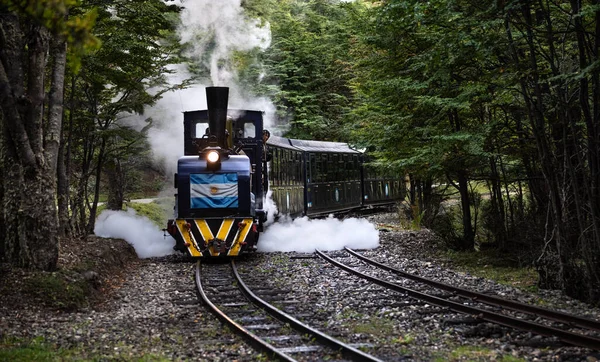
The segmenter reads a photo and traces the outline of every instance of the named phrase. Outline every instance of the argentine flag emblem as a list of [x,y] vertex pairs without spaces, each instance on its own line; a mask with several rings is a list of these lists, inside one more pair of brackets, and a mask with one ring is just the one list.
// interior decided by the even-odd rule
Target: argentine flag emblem
[[232,173],[214,174],[190,174],[190,204],[191,208],[238,208],[238,180],[237,173]]

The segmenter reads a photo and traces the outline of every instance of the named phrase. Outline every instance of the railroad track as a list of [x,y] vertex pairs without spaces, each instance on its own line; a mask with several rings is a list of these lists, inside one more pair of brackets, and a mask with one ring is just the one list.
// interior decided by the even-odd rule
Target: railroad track
[[379,278],[353,268],[340,262],[318,250],[315,252],[318,256],[335,266],[383,287],[442,308],[469,315],[478,320],[490,322],[516,329],[558,339],[568,344],[583,347],[600,350],[600,323],[595,321],[567,314],[467,290],[404,272],[366,257],[346,247],[348,253],[372,268],[376,268],[375,272],[379,273],[383,270],[419,283],[447,292],[445,298],[402,286],[390,281],[391,277]]
[[380,361],[379,359],[357,349],[311,327],[301,322],[258,297],[249,289],[239,275],[234,260],[227,264],[216,264],[204,265],[198,260],[195,271],[195,281],[199,295],[217,317],[246,340],[253,347],[265,353],[270,357],[285,361],[306,360],[325,360]]

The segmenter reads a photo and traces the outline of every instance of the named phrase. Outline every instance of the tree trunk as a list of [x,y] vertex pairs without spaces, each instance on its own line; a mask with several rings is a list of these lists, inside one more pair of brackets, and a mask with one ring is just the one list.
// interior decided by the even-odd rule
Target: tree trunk
[[92,205],[90,210],[89,217],[87,225],[86,230],[88,234],[93,234],[97,215],[97,208],[99,200],[100,189],[100,185],[102,173],[102,169],[104,162],[106,146],[106,139],[102,137],[101,145],[99,151],[98,158],[98,162],[96,168],[96,175],[94,191],[94,197]]
[[58,259],[58,221],[55,201],[56,191],[55,180],[60,128],[62,121],[62,104],[64,72],[64,46],[53,47],[61,50],[52,52],[55,62],[50,75],[51,79],[48,109],[48,119],[44,122],[43,113],[46,87],[47,59],[51,35],[47,29],[37,25],[29,25],[27,34],[21,30],[21,24],[18,16],[1,6],[0,11],[0,66],[0,107],[3,113],[4,147],[4,159],[5,163],[3,208],[5,224],[4,253],[7,260],[18,266],[47,270],[54,270]]
[[463,216],[462,220],[463,224],[463,237],[461,245],[461,249],[466,250],[474,250],[474,241],[475,237],[472,223],[471,208],[470,210],[471,203],[468,190],[468,180],[464,172],[459,172],[457,178],[458,184],[458,188],[461,200],[461,205]]
[[490,226],[491,231],[492,231],[495,244],[501,249],[505,249],[507,246],[507,241],[506,218],[504,207],[504,202],[502,193],[502,189],[499,172],[498,171],[498,163],[502,161],[498,156],[498,161],[497,163],[496,157],[490,157],[490,168],[491,172],[490,176],[491,184],[491,195],[490,202],[491,206],[490,215],[492,222]]
[[[0,180],[0,262],[4,261],[5,253],[5,238],[6,232],[5,233],[4,211],[4,182]],[[4,167],[4,141],[5,136],[2,125],[2,112],[0,112],[0,175],[6,175]]]
[[57,218],[54,196],[54,178],[50,169],[34,170],[27,170],[15,163],[7,173],[9,179],[5,180],[6,189],[12,191],[5,196],[5,215],[9,227],[6,237],[7,254],[13,264],[21,267],[45,270],[55,270],[58,257],[58,241]]
[[107,204],[107,208],[111,210],[123,210],[124,192],[124,179],[123,170],[119,159],[115,158],[108,162],[104,168],[107,174],[108,178],[108,184],[109,190]]
[[62,142],[59,150],[59,154],[57,166],[57,201],[59,225],[59,234],[64,237],[64,236],[72,236],[72,231],[70,223],[69,210],[69,180],[65,162],[65,148]]
[[[75,207],[69,207],[71,202],[69,186],[70,186],[71,174],[70,170],[73,123],[73,102],[76,89],[76,78],[74,75],[71,80],[69,107],[71,107],[71,111],[69,112],[68,123],[66,131],[61,132],[61,141],[57,169],[57,193],[60,234],[64,236],[70,235],[71,236],[78,234],[74,216],[77,214]],[[65,137],[65,132],[67,136]]]
[[45,143],[46,149],[51,158],[49,162],[57,164],[57,193],[59,224],[59,235],[66,236],[71,234],[68,222],[68,180],[66,177],[65,166],[63,157],[64,147],[61,141],[62,137],[62,128],[64,89],[66,62],[66,42],[62,41],[58,41],[53,44],[52,50],[54,62],[53,67],[52,84],[49,95],[50,100],[48,110],[48,128]]

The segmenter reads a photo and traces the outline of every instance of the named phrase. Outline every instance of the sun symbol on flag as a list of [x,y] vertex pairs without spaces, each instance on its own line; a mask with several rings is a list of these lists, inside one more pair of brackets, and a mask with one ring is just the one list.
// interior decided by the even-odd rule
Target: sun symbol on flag
[[217,187],[213,186],[211,186],[210,191],[212,195],[213,193],[213,195],[217,193],[219,192],[217,191],[219,191]]

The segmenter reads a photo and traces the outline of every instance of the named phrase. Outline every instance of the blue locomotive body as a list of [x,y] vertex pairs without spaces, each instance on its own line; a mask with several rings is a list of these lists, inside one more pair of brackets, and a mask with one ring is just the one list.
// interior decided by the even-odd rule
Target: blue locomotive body
[[255,251],[259,233],[266,218],[263,208],[263,196],[262,167],[266,167],[262,161],[263,156],[262,131],[262,112],[246,110],[227,110],[228,89],[221,87],[207,87],[208,110],[184,112],[184,156],[179,159],[174,181],[177,191],[174,218],[168,221],[167,230],[176,242],[175,249],[185,252],[194,257],[236,256],[246,251]]

